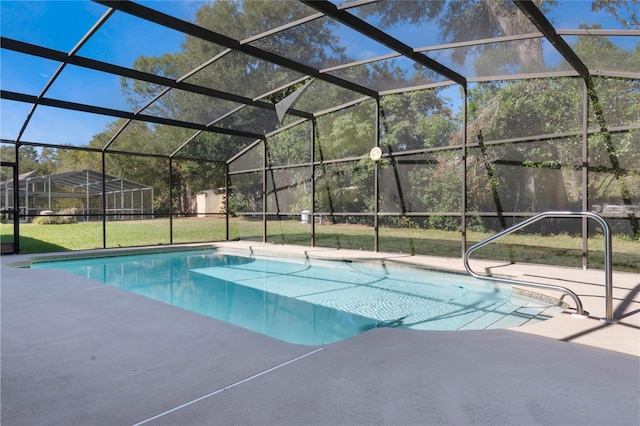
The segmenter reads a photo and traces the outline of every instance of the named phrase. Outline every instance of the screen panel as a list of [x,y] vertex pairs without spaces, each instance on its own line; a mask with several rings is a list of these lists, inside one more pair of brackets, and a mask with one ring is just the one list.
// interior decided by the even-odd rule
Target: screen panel
[[311,122],[305,122],[277,134],[271,137],[267,138],[267,146],[268,166],[277,166],[310,163],[311,159],[312,146],[311,141]]
[[469,91],[469,113],[467,135],[469,143],[484,142],[582,131],[583,101],[584,93],[582,81],[576,78],[551,78],[549,79],[535,79],[471,84]]
[[267,219],[267,240],[269,243],[280,244],[310,245],[311,239],[311,228],[310,215],[303,213],[302,214],[286,216],[276,216],[270,215]]
[[[423,255],[453,257],[459,257],[461,252],[460,216],[441,216],[437,215],[423,216],[414,215],[404,216],[398,216],[383,216],[379,218],[379,246],[381,251],[388,252],[397,252],[415,255]],[[451,230],[445,230],[441,223],[448,223]]]
[[460,107],[462,101],[459,89],[455,86],[449,86],[445,88],[424,90],[398,94],[386,95],[380,100],[380,121],[381,128],[380,145],[387,151],[396,152],[438,147],[462,145],[462,117],[455,114],[455,110]]
[[321,116],[317,120],[316,130],[317,134],[315,152],[315,160],[323,161],[368,155],[369,151],[375,144],[375,129],[376,103],[370,99],[355,106]]
[[170,220],[167,215],[157,214],[151,219],[123,220],[122,215],[107,215],[106,220],[106,248],[129,247],[155,245],[165,245],[170,244]]
[[186,217],[177,215],[173,216],[172,221],[173,243],[181,243],[204,242],[221,241],[225,240],[225,234],[226,220],[224,215],[220,214],[206,214],[200,213],[195,216]]
[[329,247],[341,249],[364,250],[374,250],[374,221],[372,216],[364,216],[334,215],[323,217],[322,223],[315,227],[315,240],[316,246],[323,247]]
[[625,126],[636,126],[640,125],[640,79],[624,79],[604,78],[592,77],[593,85],[593,89],[590,93],[589,112],[589,130],[596,131],[612,127]]
[[229,240],[242,240],[263,242],[264,226],[262,214],[242,214],[229,219]]
[[323,164],[315,168],[315,210],[324,214],[338,212],[373,212],[375,199],[374,190],[374,169],[368,160]]
[[111,192],[107,191],[105,209],[107,223],[106,234],[106,241],[107,247],[128,246],[137,246],[151,244],[170,244],[170,212],[169,163],[168,159],[148,156],[107,153],[105,157],[106,171],[119,178],[109,183],[116,186],[124,180],[135,182],[140,185],[140,190],[129,196],[124,196],[116,191]]
[[379,190],[380,196],[379,209],[383,212],[460,212],[462,207],[462,182],[461,153],[460,149],[415,154],[394,156],[379,166]]
[[581,209],[581,201],[583,196],[581,170],[582,140],[575,138],[515,143],[507,143],[468,149],[467,162],[468,211],[505,212],[536,212]]
[[311,209],[312,186],[311,181],[312,177],[311,172],[311,167],[298,167],[294,168],[270,170],[266,171],[267,183],[267,212],[272,213],[298,214],[302,211]]
[[262,213],[264,196],[263,189],[263,176],[261,171],[255,172],[229,175],[229,184],[231,192],[228,196],[229,209],[229,213],[233,214],[256,213]]
[[262,143],[256,143],[232,161],[229,164],[229,172],[239,172],[264,168],[264,147]]

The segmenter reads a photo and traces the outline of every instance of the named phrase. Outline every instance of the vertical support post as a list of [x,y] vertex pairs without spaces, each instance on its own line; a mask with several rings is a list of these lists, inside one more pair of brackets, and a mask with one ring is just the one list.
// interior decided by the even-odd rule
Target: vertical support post
[[172,157],[169,157],[168,168],[169,168],[168,173],[169,195],[169,243],[173,245],[173,181],[172,176],[173,164]]
[[107,248],[106,239],[106,218],[107,200],[106,189],[105,191],[106,185],[106,160],[105,156],[106,156],[104,149],[101,151],[102,171],[102,213],[101,211],[102,220],[103,248]]
[[[9,206],[13,206],[15,211],[15,204],[11,204],[9,201],[9,195],[10,187],[9,182],[6,182],[4,190],[4,204],[7,208],[8,210]],[[12,167],[12,180],[11,184],[15,189],[16,180],[13,180],[14,170],[16,167],[14,164]],[[14,188],[13,192],[17,192]]]
[[467,219],[466,215],[467,205],[467,164],[466,160],[467,148],[467,123],[468,119],[467,108],[467,104],[468,98],[466,85],[461,85],[462,107],[463,122],[462,131],[462,142],[461,146],[462,156],[461,155],[462,165],[461,206],[460,205],[461,213],[461,244],[462,256],[464,257],[466,250],[466,232]]
[[124,185],[122,177],[120,178],[120,206],[121,216],[124,220],[126,211],[125,206]]
[[47,179],[46,185],[48,186],[48,209],[51,210],[52,210],[52,204],[51,193],[52,189],[51,184],[51,177],[50,175]]
[[[6,182],[4,193],[4,204],[7,208],[10,206],[9,199],[9,191],[10,189],[9,182]],[[14,192],[16,192],[15,186],[17,182],[13,177],[15,173],[14,172],[16,167],[15,163],[12,167],[12,183],[14,188]],[[14,210],[16,210],[15,206],[17,205],[13,204],[14,208]]]
[[[374,251],[379,253],[379,215],[378,217],[379,209],[379,163],[377,160],[374,164],[373,174],[374,172]],[[375,147],[379,147],[380,143],[380,97],[375,98],[376,112],[374,119],[375,123],[374,129]]]
[[315,247],[316,243],[315,226],[315,216],[316,212],[315,197],[315,156],[316,134],[316,121],[314,117],[311,121],[311,148],[311,180],[310,184],[311,188],[311,223],[311,247]]
[[229,179],[229,165],[225,162],[224,168],[225,180],[225,237],[225,241],[229,241],[229,199],[230,195],[229,190],[230,192]]
[[14,237],[14,250],[16,254],[20,254],[20,234],[19,236],[20,229],[19,224],[20,220],[19,195],[20,190],[19,173],[19,153],[20,143],[17,141],[15,149],[15,159],[14,157],[15,164],[13,168],[13,215]]
[[[588,211],[589,194],[588,189],[588,181],[589,177],[588,170],[588,106],[589,102],[588,89],[586,81],[582,80],[583,84],[583,109],[582,132],[582,164],[581,168],[582,176],[582,200],[581,211]],[[588,217],[582,217],[582,265],[584,271],[588,269]]]
[[263,157],[262,172],[263,170],[262,177],[263,184],[262,187],[263,201],[262,205],[263,225],[263,243],[267,243],[267,179],[267,155],[266,138],[262,138],[262,153]]
[[86,175],[86,182],[87,184],[85,202],[85,221],[87,222],[89,221],[90,203],[90,186],[89,171],[87,168]]
[[30,179],[28,178],[26,179],[25,180],[25,215],[29,216],[29,183]]

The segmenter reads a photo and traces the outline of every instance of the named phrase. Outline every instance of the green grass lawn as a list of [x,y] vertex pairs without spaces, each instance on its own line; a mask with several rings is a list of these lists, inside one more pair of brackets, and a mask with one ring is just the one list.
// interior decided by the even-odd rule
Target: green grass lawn
[[[581,267],[582,238],[565,235],[546,236],[516,233],[508,236],[474,253],[474,257],[517,262],[549,264],[576,267]],[[103,229],[101,221],[60,225],[20,224],[20,243],[21,253],[37,253],[102,248]],[[461,257],[460,233],[436,230],[389,228],[381,227],[379,244],[381,251],[452,257]],[[110,248],[170,244],[170,228],[168,219],[119,221],[106,224],[106,246]],[[373,228],[361,225],[316,224],[316,246],[349,249],[374,250]],[[225,218],[182,218],[173,220],[173,243],[220,241],[225,239]],[[268,221],[267,240],[273,243],[311,245],[311,226],[295,220]],[[640,272],[640,242],[613,237],[613,258],[614,270]],[[230,218],[230,239],[262,241],[263,222],[237,218]],[[602,269],[604,262],[604,238],[600,236],[589,239],[589,267]],[[488,233],[467,232],[468,246],[492,235]],[[3,224],[0,229],[4,241],[12,236],[12,226]]]

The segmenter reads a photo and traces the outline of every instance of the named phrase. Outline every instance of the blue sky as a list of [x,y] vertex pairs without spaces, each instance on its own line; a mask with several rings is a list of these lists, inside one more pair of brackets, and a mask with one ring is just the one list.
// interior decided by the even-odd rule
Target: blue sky
[[[102,5],[87,1],[11,1],[1,0],[0,5],[1,25],[0,29],[3,36],[68,52],[108,9]],[[90,41],[80,50],[79,55],[128,67],[141,55],[152,56],[179,51],[183,36],[178,33],[158,27],[117,11]],[[39,106],[22,140],[58,144],[85,145],[94,135],[103,131],[112,118],[82,113],[72,113]],[[68,65],[45,96],[124,110],[131,110],[120,90],[119,77],[82,69]],[[59,63],[2,50],[2,64],[0,80],[3,89],[38,95],[57,68]],[[550,17],[561,28],[577,28],[578,23],[601,21],[605,28],[616,28],[615,22],[604,13],[594,15],[590,10],[590,2],[586,1],[562,2]],[[1,138],[15,139],[31,105],[1,100]],[[390,52],[386,47],[367,42],[362,36],[350,37],[351,30],[340,30],[337,35],[342,36],[349,56],[360,59]],[[441,43],[437,38],[437,28],[428,23],[392,32],[399,39],[415,47]],[[202,1],[183,1],[179,2],[151,0],[140,3],[191,21]]]
[[[107,9],[103,6],[89,1],[1,1],[1,30],[3,36],[67,52],[71,50]],[[183,36],[175,32],[161,29],[124,14],[113,15],[93,38],[80,50],[79,55],[132,68],[135,59],[141,55],[159,55],[163,53],[179,51]],[[112,118],[93,114],[64,112],[53,108],[39,107],[21,140],[61,144],[83,145],[88,143],[94,135],[103,131]],[[131,110],[120,90],[120,78],[68,65],[45,96],[55,98],[125,110]],[[59,63],[2,50],[2,89],[38,95],[58,67]],[[15,139],[31,107],[26,104],[2,100],[1,138]],[[180,5],[184,15],[191,13],[195,2],[185,2]],[[119,47],[117,42],[125,39],[125,43]],[[167,2],[149,2],[160,5]]]

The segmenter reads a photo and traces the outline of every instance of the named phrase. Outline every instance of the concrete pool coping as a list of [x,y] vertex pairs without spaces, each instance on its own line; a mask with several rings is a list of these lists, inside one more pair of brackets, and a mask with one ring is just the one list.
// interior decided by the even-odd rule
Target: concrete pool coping
[[[638,325],[640,276],[614,273],[614,308],[619,324],[603,324],[598,318],[604,314],[603,272],[523,265],[481,265],[524,278],[548,279],[559,278],[579,294],[592,317],[580,320],[564,314],[539,324],[518,329],[457,332],[430,332],[394,329],[376,329],[338,343],[322,346],[292,345],[114,288],[101,286],[77,276],[40,269],[7,269],[7,265],[33,256],[2,256],[2,347],[2,425],[36,424],[95,425],[134,424],[148,420],[148,424],[477,424],[638,424],[640,420],[640,329]],[[384,257],[443,269],[460,270],[462,261],[414,256],[401,260],[402,255],[240,242],[216,244],[220,247],[284,254],[309,253],[324,257]]]

